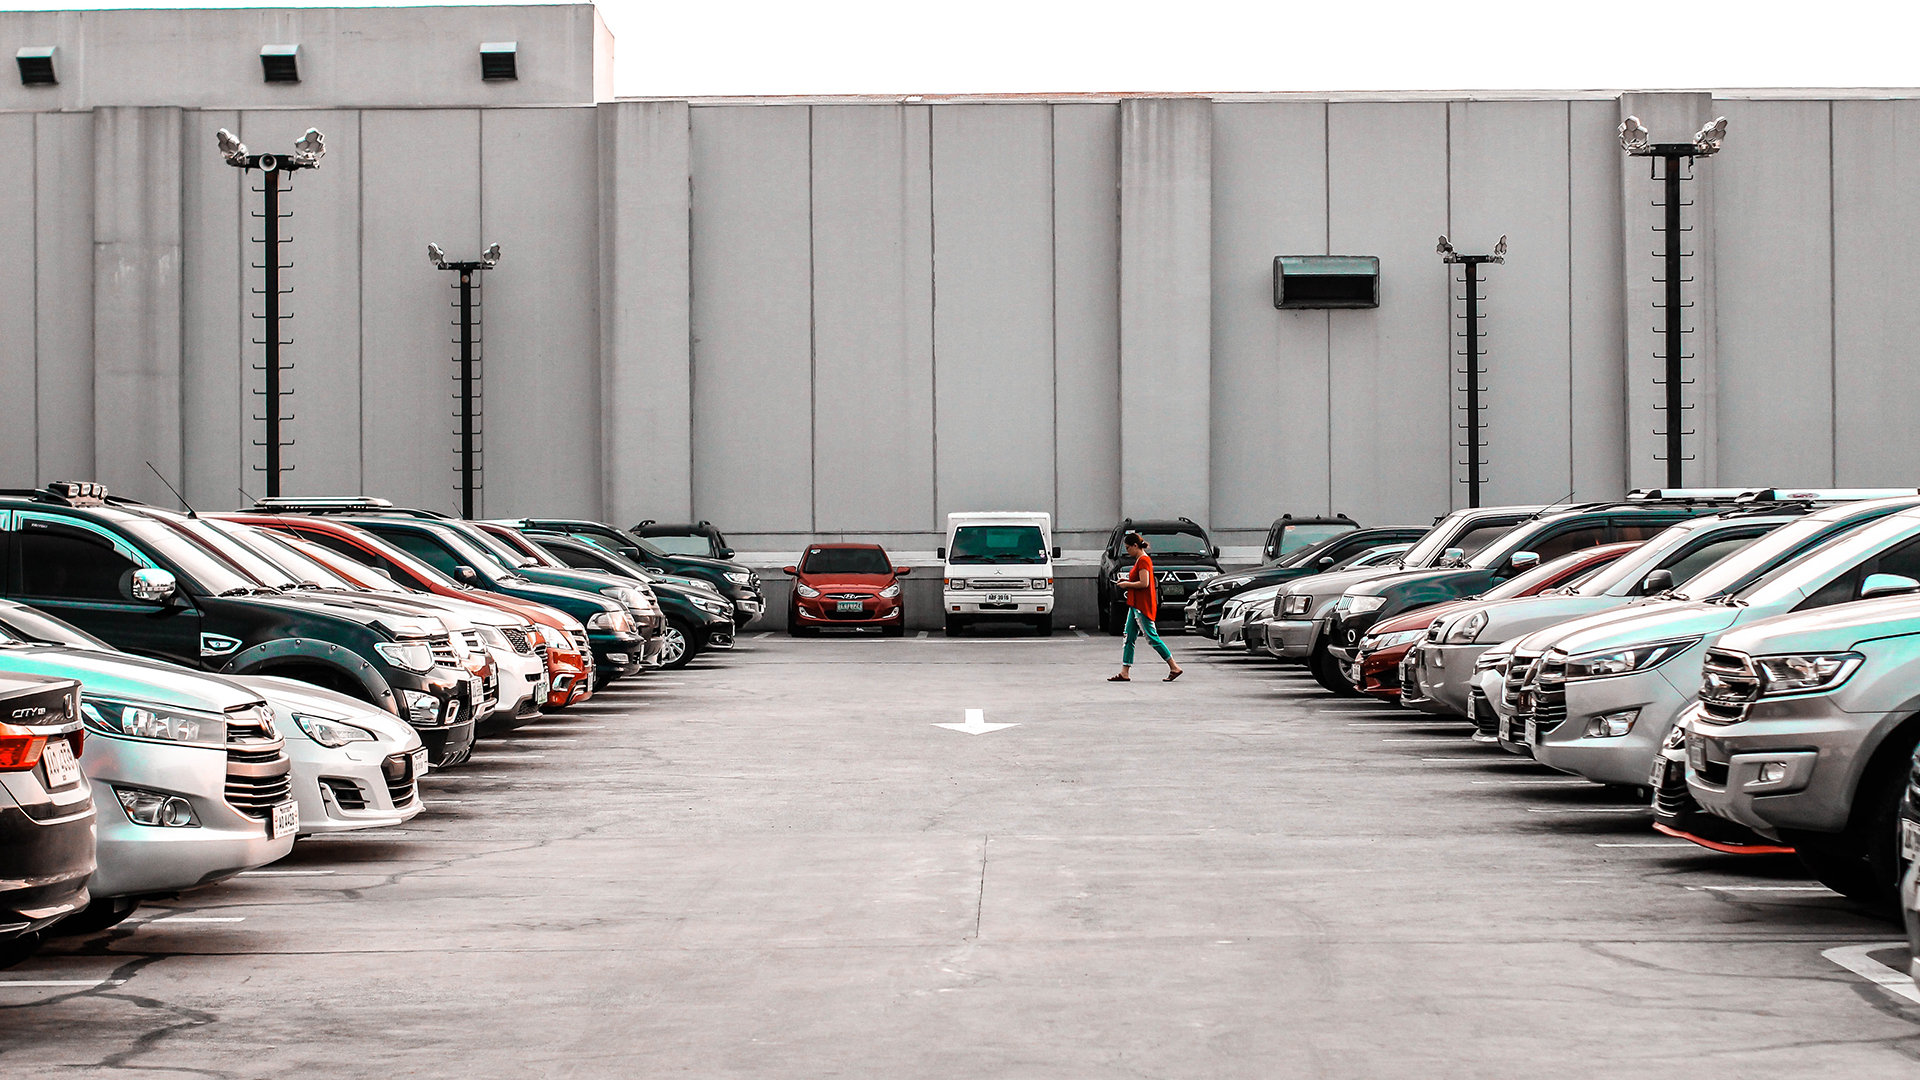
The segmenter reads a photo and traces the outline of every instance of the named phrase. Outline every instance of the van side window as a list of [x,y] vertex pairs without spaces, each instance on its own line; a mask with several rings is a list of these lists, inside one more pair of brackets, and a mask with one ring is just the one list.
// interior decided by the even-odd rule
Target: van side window
[[85,531],[54,526],[43,529],[32,528],[16,533],[14,546],[19,586],[17,596],[25,597],[120,602],[132,600],[130,580],[138,565],[116,550],[109,541]]
[[381,531],[377,534],[384,540],[450,576],[458,580],[457,570],[461,564],[452,553],[427,536],[406,532],[390,532]]

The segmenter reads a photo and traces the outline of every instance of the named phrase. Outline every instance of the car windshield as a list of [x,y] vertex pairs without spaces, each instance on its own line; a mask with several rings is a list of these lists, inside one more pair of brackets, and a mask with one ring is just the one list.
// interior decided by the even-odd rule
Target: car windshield
[[1585,596],[1615,595],[1611,590],[1624,584],[1623,595],[1645,578],[1647,572],[1659,565],[1669,554],[1692,538],[1701,535],[1702,531],[1692,523],[1683,523],[1664,530],[1624,556],[1605,565],[1596,573],[1584,577],[1570,589],[1575,594]]
[[462,523],[448,523],[445,527],[468,541],[471,546],[485,553],[487,557],[505,569],[515,571],[525,566],[537,565],[539,560],[518,551],[482,529]]
[[820,547],[808,549],[801,570],[805,574],[845,575],[892,575],[892,564],[882,549],[875,547],[845,548]]
[[[1805,518],[1779,528],[1697,574],[1682,591],[1690,598],[1701,599],[1742,590],[1783,560],[1816,543],[1824,546],[1856,532],[1860,522],[1837,525],[1834,521]],[[1834,535],[1822,538],[1829,531]]]
[[[1823,539],[1806,551],[1748,581],[1742,581],[1724,592],[1747,603],[1765,605],[1792,599],[1802,593],[1812,596],[1824,585],[1915,534],[1916,524],[1913,518],[1902,516],[1889,520],[1883,519],[1861,529],[1851,530]],[[1717,594],[1688,590],[1688,595],[1698,600]]]
[[704,557],[712,555],[712,547],[707,537],[703,535],[672,534],[670,535],[653,535],[645,538],[655,549],[672,554],[700,556]]
[[281,589],[301,585],[300,580],[280,567],[265,559],[221,531],[211,521],[195,518],[165,518],[163,523],[189,536],[196,542],[237,566],[249,575],[271,587]]
[[358,585],[336,573],[330,568],[306,556],[266,530],[226,521],[209,521],[209,526],[223,533],[302,582],[330,589],[359,591]]
[[1384,564],[1405,553],[1412,546],[1407,544],[1384,545],[1364,550],[1329,568],[1330,571],[1362,568]]
[[1412,568],[1423,568],[1437,561],[1449,546],[1458,546],[1455,539],[1470,530],[1468,523],[1471,518],[1469,512],[1461,511],[1446,517],[1410,548],[1400,560],[1401,565]]
[[14,640],[68,646],[98,651],[116,652],[111,645],[58,619],[48,616],[28,607],[7,605],[0,608],[0,642],[10,637]]
[[1298,524],[1282,526],[1278,555],[1285,555],[1300,549],[1356,530],[1358,526],[1354,524]]
[[159,521],[146,518],[133,518],[117,523],[124,531],[142,542],[171,562],[205,592],[214,595],[241,594],[265,588],[265,583],[249,576],[218,557],[204,547]]
[[[381,592],[406,593],[411,592],[386,575],[343,555],[304,539],[277,533],[271,530],[260,530],[261,535],[289,548],[334,574],[363,589]],[[439,572],[423,567],[437,577]]]
[[1045,563],[1047,558],[1042,531],[1037,525],[970,525],[957,528],[951,545],[949,562],[954,564]]
[[1140,534],[1148,542],[1150,555],[1206,555],[1210,553],[1210,546],[1205,536],[1187,532],[1144,532]]

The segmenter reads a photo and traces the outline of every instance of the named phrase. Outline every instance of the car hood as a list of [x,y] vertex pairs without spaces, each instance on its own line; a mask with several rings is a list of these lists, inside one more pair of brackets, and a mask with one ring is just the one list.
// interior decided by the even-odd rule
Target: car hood
[[836,589],[877,590],[886,588],[894,582],[892,574],[827,574],[823,575],[801,574],[795,579],[815,589]]
[[124,654],[69,648],[65,646],[26,646],[0,648],[0,671],[19,674],[36,674],[79,679],[83,685],[83,698],[94,696],[131,699],[218,713],[259,703],[262,695],[227,678],[197,672],[169,663]]
[[1668,639],[1714,635],[1734,624],[1745,609],[1725,605],[1696,602],[1667,601],[1624,611],[1611,611],[1573,620],[1530,635],[1521,647],[1530,651],[1540,647],[1556,648],[1571,654],[1629,646]]
[[1381,635],[1427,628],[1436,619],[1445,618],[1476,606],[1478,602],[1463,600],[1428,606],[1375,623],[1367,632],[1371,635]]
[[687,554],[667,553],[666,560],[672,565],[691,568],[695,567],[716,572],[740,572],[744,569],[737,562]]
[[437,635],[446,631],[436,616],[390,604],[361,602],[358,598],[361,594],[341,594],[307,590],[288,593],[270,593],[224,598],[290,609],[308,615],[319,613],[349,620],[364,626],[380,629],[393,636]]
[[[309,683],[273,676],[234,676],[229,679],[265,698],[282,720],[282,728],[297,727],[290,718],[293,712],[311,713],[338,720],[373,731],[384,743],[397,744],[402,751],[418,748],[421,744],[417,732],[408,724],[389,713],[363,702]],[[360,746],[364,743],[351,743],[347,746]]]
[[1311,575],[1286,583],[1281,591],[1294,595],[1304,594],[1323,599],[1336,599],[1357,585],[1402,572],[1401,568],[1389,566]]
[[1263,602],[1268,602],[1278,595],[1282,587],[1279,583],[1245,590],[1232,596],[1230,601],[1244,605],[1256,605]]
[[1732,629],[1718,639],[1717,647],[1750,654],[1844,651],[1865,640],[1920,634],[1920,605],[1916,605],[1912,596],[1894,596],[1830,606],[1772,617]]
[[1382,595],[1397,586],[1404,586],[1476,574],[1486,576],[1486,571],[1468,567],[1446,567],[1408,570],[1388,570],[1380,575],[1348,588],[1344,592],[1354,595]]
[[1493,643],[1511,640],[1588,615],[1617,612],[1631,602],[1630,598],[1603,596],[1581,596],[1556,594],[1488,601],[1463,601],[1450,607],[1449,618],[1457,620],[1476,610],[1485,610],[1489,620],[1476,639],[1480,643]]
[[612,598],[600,594],[599,589],[630,582],[612,575],[598,575],[581,572],[528,567],[518,574],[520,581],[505,583],[519,594],[530,594],[554,606],[591,599],[607,611],[623,610],[623,606]]

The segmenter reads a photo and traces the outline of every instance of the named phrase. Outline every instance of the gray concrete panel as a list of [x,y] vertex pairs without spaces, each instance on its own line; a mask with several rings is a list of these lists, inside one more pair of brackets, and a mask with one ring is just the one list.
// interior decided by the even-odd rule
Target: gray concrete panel
[[1834,482],[1832,407],[1831,152],[1829,101],[1717,101],[1716,105],[1729,119],[1728,149],[1703,169],[1715,189],[1716,290],[1719,481],[1724,484],[1827,486]]
[[[220,109],[276,107],[305,108],[591,104],[596,98],[596,72],[612,60],[594,47],[599,17],[592,4],[402,8],[290,8],[0,12],[0,38],[13,48],[54,45],[57,86],[23,86],[15,76],[0,81],[0,109],[82,110],[107,105],[178,106]],[[478,45],[490,41],[518,41],[516,81],[482,81]],[[265,83],[259,53],[266,44],[299,44],[299,83]]]
[[361,298],[363,463],[366,491],[401,503],[452,512],[459,511],[455,409],[454,274],[434,268],[426,258],[426,244],[436,242],[453,255],[478,252],[484,241],[479,228],[479,113],[469,110],[370,111],[361,116],[361,141],[370,150],[361,161]]
[[[254,321],[247,317],[249,258],[245,239],[257,224],[247,213],[259,207],[243,176],[213,151],[215,131],[240,128],[239,113],[188,111],[183,116],[182,184],[183,298],[182,335],[183,494],[198,509],[239,506],[243,487],[257,495],[263,490],[258,475],[247,468],[254,456],[250,439],[259,437],[253,421],[255,399],[246,391],[260,349],[250,344]],[[352,440],[351,459],[358,468],[358,399],[351,423],[340,432]],[[357,279],[357,228],[353,236],[356,248],[345,255],[352,269],[346,276]],[[358,323],[357,288],[352,300],[352,322]],[[350,186],[357,201],[357,169]],[[360,335],[349,335],[357,353]]]
[[94,113],[94,390],[96,478],[121,494],[171,506],[173,498],[153,470],[177,484],[181,471],[181,157],[183,130],[181,110],[169,108],[103,108]]
[[1434,251],[1434,238],[1446,226],[1447,114],[1443,103],[1334,103],[1328,106],[1329,202],[1329,253],[1380,257],[1380,308],[1329,311],[1332,505],[1367,523],[1423,521],[1450,508],[1453,456],[1448,278]]
[[[1468,101],[1449,105],[1450,235],[1460,252],[1487,253],[1502,234],[1511,239],[1506,263],[1481,267],[1483,403],[1483,505],[1549,502],[1564,497],[1571,486],[1569,307],[1569,190],[1566,103]],[[1463,285],[1454,286],[1455,403],[1464,409],[1465,311]],[[1466,448],[1456,447],[1455,480],[1466,480]],[[1455,444],[1467,442],[1462,410],[1453,429]],[[1453,506],[1467,505],[1465,484],[1455,483]],[[1462,267],[1451,267],[1454,280],[1462,280]]]
[[481,113],[481,245],[502,244],[502,262],[482,275],[481,322],[486,482],[479,505],[489,516],[538,514],[597,517],[601,506],[599,319],[596,118],[592,109],[568,110],[493,110]]
[[[288,495],[354,493],[363,489],[361,450],[362,369],[361,308],[361,112],[296,110],[242,113],[237,133],[253,152],[288,152],[310,127],[323,132],[327,151],[317,169],[293,172],[281,181],[282,282],[283,342],[281,354],[283,399],[283,440],[294,443],[283,451],[283,492]],[[263,298],[251,291],[262,287],[265,247],[260,243],[263,177],[257,171],[246,176],[239,209],[247,274],[242,282],[246,445],[264,438],[263,408],[265,383],[263,347],[252,342],[263,338]],[[196,130],[185,148],[188,156],[232,171],[217,155],[213,137]],[[257,493],[264,487],[264,473],[254,472],[244,486]],[[251,463],[264,468],[264,450],[257,450]],[[406,157],[405,149],[392,147],[379,151]]]
[[934,304],[936,514],[974,510],[1051,510],[1055,505],[1054,447],[1052,155],[1050,109],[1043,105],[945,105],[933,110]]
[[35,334],[38,378],[35,386],[39,480],[92,479],[95,469],[94,422],[94,305],[93,114],[42,114],[35,117]]
[[[1833,104],[1833,215],[1832,254],[1834,301],[1834,458],[1836,483],[1844,485],[1909,485],[1920,472],[1920,444],[1905,436],[1920,408],[1920,366],[1913,363],[1913,343],[1920,340],[1920,310],[1912,301],[1920,292],[1920,101],[1838,101]],[[1802,388],[1781,388],[1789,396]]]
[[[1634,488],[1667,486],[1666,442],[1659,433],[1669,429],[1665,405],[1664,316],[1664,242],[1661,235],[1663,183],[1651,178],[1665,167],[1648,158],[1630,158],[1621,153],[1628,407],[1626,426],[1629,441],[1628,482]],[[1681,174],[1696,177],[1682,184],[1683,251],[1692,253],[1683,262],[1685,318],[1684,377],[1693,381],[1683,390],[1684,417],[1683,482],[1690,487],[1716,484],[1715,314],[1714,259],[1715,250],[1714,181],[1705,172],[1721,167],[1719,161],[1708,157]],[[1617,117],[1636,115],[1650,129],[1654,141],[1687,142],[1713,115],[1714,101],[1705,93],[1623,94]]]
[[813,440],[814,520],[818,530],[926,531],[935,527],[933,505],[931,119],[927,106],[825,106],[812,108],[812,219],[815,334]]
[[1571,376],[1569,385],[1571,490],[1578,498],[1612,498],[1625,491],[1627,437],[1624,427],[1626,409],[1624,299],[1619,150],[1615,133],[1619,118],[1615,102],[1567,102],[1567,149],[1569,192],[1569,347]]
[[1212,522],[1214,531],[1231,530],[1262,533],[1281,514],[1309,515],[1328,512],[1328,389],[1327,312],[1279,310],[1273,306],[1272,260],[1279,255],[1324,254],[1327,237],[1326,105],[1317,102],[1215,104],[1213,111],[1212,172]]
[[1202,99],[1137,99],[1123,100],[1120,111],[1120,213],[1122,506],[1127,517],[1187,516],[1204,524],[1211,520],[1211,433],[1212,103]]
[[699,108],[690,111],[692,139],[693,419],[693,513],[736,532],[806,532],[812,529],[812,387],[809,114],[805,106]]
[[688,109],[684,102],[622,102],[598,106],[601,421],[603,516],[624,526],[645,518],[686,519],[692,514],[691,399],[690,135]]
[[1118,206],[1118,106],[1114,104],[1063,104],[1053,106],[1055,413],[1056,530],[1108,530],[1120,517]]
[[31,408],[36,380],[35,325],[35,117],[24,114],[0,116],[0,386],[5,388],[12,405],[8,423],[0,427],[0,487],[32,487],[36,482],[37,420]]

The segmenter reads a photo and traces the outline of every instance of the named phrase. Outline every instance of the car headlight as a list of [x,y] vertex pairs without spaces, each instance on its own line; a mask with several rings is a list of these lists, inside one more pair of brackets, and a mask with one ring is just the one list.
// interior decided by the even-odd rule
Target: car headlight
[[726,616],[731,616],[733,612],[731,603],[723,599],[696,596],[692,598],[692,602],[701,609],[711,614]]
[[[795,589],[798,595],[808,598],[816,598],[820,595],[819,591],[803,583],[796,582]],[[961,587],[960,583],[954,582],[955,587]]]
[[1368,613],[1382,608],[1386,603],[1386,598],[1382,596],[1349,596],[1344,598],[1347,602],[1347,613],[1355,615]]
[[1222,612],[1222,620],[1236,616],[1244,605],[1240,601],[1230,600],[1223,605]]
[[1304,594],[1298,595],[1289,595],[1281,597],[1281,614],[1289,616],[1304,616],[1310,612],[1312,604],[1312,596]]
[[292,717],[298,727],[314,742],[327,747],[334,748],[361,741],[377,741],[371,732],[336,719],[295,712]]
[[1478,610],[1451,624],[1444,636],[1444,640],[1451,644],[1464,644],[1473,643],[1489,621],[1489,614],[1484,610]]
[[[431,694],[418,691],[401,691],[400,696],[405,719],[415,726],[437,726],[443,722],[442,702]],[[460,702],[448,700],[445,704],[444,724],[453,724],[458,720]]]
[[891,598],[899,596],[902,590],[900,583],[895,582],[879,592],[879,596],[886,598]]
[[631,611],[640,611],[645,609],[649,606],[645,598],[638,590],[628,586],[614,586],[601,589],[600,594],[617,600]]
[[226,723],[224,715],[149,702],[123,701],[88,695],[80,707],[85,725],[112,735],[156,741],[205,746],[224,747],[226,742]]
[[749,572],[741,571],[726,571],[723,575],[727,580],[735,584],[742,585],[747,585],[752,581],[752,576]]
[[376,642],[375,650],[390,663],[405,670],[423,674],[432,670],[434,661],[430,645],[423,641]]
[[1030,584],[1032,588],[1037,590],[1047,588],[1051,586],[1052,582],[1051,578],[1032,578]]
[[1761,674],[1761,697],[1776,696],[1833,690],[1846,681],[1865,659],[1864,655],[1853,652],[1827,654],[1797,654],[1755,657],[1753,661]]
[[1569,680],[1616,676],[1654,668],[1678,655],[1700,641],[1699,636],[1638,645],[1623,649],[1595,652],[1569,657],[1565,662],[1565,678]]
[[1215,592],[1228,590],[1248,583],[1252,578],[1245,576],[1217,578],[1210,581],[1203,587],[1203,591]]
[[634,625],[628,611],[620,611],[604,611],[591,616],[586,624],[589,629],[600,630],[616,633],[632,633]]
[[1368,651],[1374,651],[1411,643],[1420,639],[1425,633],[1424,628],[1368,637],[1362,642],[1361,649]]

